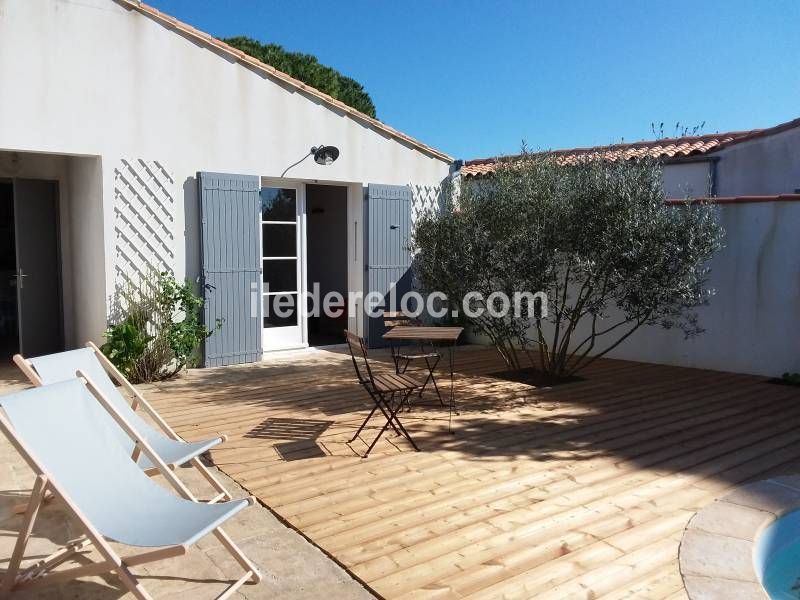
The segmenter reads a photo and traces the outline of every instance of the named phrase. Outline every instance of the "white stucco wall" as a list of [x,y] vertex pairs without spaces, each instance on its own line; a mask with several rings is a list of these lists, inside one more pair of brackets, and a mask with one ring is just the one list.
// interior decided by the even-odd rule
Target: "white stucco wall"
[[72,321],[71,334],[64,337],[69,346],[83,345],[87,340],[101,340],[106,327],[106,283],[105,257],[98,249],[103,248],[106,232],[103,226],[102,163],[100,157],[68,157],[70,203],[68,207],[68,214],[63,216],[70,232],[71,246],[68,256],[70,276],[63,278],[65,287],[71,288],[72,308],[64,322]]
[[[195,43],[149,18],[110,0],[0,0],[0,80],[10,93],[0,92],[0,149],[90,155],[102,157],[103,230],[104,256],[114,257],[113,223],[114,171],[122,159],[159,160],[173,176],[179,201],[175,213],[176,247],[175,260],[177,276],[199,274],[199,227],[195,173],[204,170],[275,177],[319,143],[336,145],[342,151],[339,160],[325,168],[309,160],[292,169],[289,176],[298,179],[391,184],[438,184],[448,173],[449,164],[360,123],[341,112]],[[106,259],[104,276],[96,274],[88,287],[105,286],[106,302],[114,293],[114,260]],[[95,314],[78,316],[81,322],[95,322]],[[97,311],[95,306],[76,309]]]
[[[707,329],[703,335],[688,341],[678,332],[649,328],[636,334],[611,355],[622,358],[777,376],[786,371],[800,372],[800,226],[800,202],[764,202],[718,205],[720,220],[726,231],[726,248],[712,260],[712,286],[718,291],[710,305],[699,310],[701,324]],[[716,153],[716,195],[721,196],[771,195],[792,193],[800,188],[800,127],[780,133],[733,145]],[[685,165],[669,165],[665,167],[665,185],[690,179],[690,166],[708,163],[690,163]],[[667,197],[675,197],[667,188]]]
[[800,188],[800,126],[780,133],[733,145],[716,153],[719,158],[717,169],[717,196],[763,195],[793,193]]
[[706,330],[702,335],[685,341],[682,332],[655,327],[643,328],[609,355],[616,357],[642,361],[774,376],[779,376],[785,371],[800,372],[800,240],[800,202],[770,202],[718,206],[720,221],[726,232],[726,246],[712,261],[711,285],[717,292],[708,305],[699,309],[700,323]]
[[711,171],[712,162],[707,160],[693,162],[675,163],[666,163],[663,168],[663,183],[665,195],[668,198],[703,197],[710,195]]
[[[710,285],[717,292],[708,305],[698,309],[700,323],[706,332],[686,341],[682,332],[655,327],[642,328],[611,353],[611,357],[666,364],[775,376],[787,371],[800,373],[800,229],[800,201],[771,201],[715,205],[721,224],[726,231],[725,248],[712,259]],[[800,187],[800,132],[800,128],[738,144],[716,153],[716,190],[718,196],[764,195],[792,193]],[[706,196],[710,161],[665,164],[664,183],[666,197]],[[574,335],[576,343],[584,339],[589,329],[585,326]],[[597,350],[605,348],[607,343],[599,342]],[[617,323],[612,316],[606,323]]]
[[[716,291],[709,305],[698,309],[700,324],[706,330],[702,335],[686,340],[681,331],[650,327],[640,329],[607,356],[640,361],[775,376],[788,372],[800,372],[800,211],[800,201],[770,201],[716,205],[720,222],[726,231],[725,248],[711,260],[711,285]],[[707,160],[666,163],[664,167],[664,190],[667,198],[708,196],[711,172],[715,178],[715,195],[720,196],[763,196],[795,193],[800,187],[800,127],[739,143],[709,155]],[[577,344],[586,337],[589,327],[583,326],[574,337]],[[606,323],[610,325],[618,321],[613,313]],[[599,341],[597,351],[609,344]]]
[[[726,247],[712,259],[709,286],[717,291],[708,305],[698,308],[699,322],[705,332],[688,340],[680,330],[667,330],[657,326],[641,328],[606,356],[613,358],[778,377],[785,372],[800,372],[800,237],[800,202],[760,202],[756,203],[717,205],[720,223],[726,231]],[[590,324],[586,320],[573,335],[573,347],[584,339],[590,331]],[[595,352],[603,350],[618,338],[610,333],[607,340],[599,337]],[[606,327],[619,322],[619,314],[613,308],[605,323]],[[473,336],[476,341],[488,343],[486,339]]]

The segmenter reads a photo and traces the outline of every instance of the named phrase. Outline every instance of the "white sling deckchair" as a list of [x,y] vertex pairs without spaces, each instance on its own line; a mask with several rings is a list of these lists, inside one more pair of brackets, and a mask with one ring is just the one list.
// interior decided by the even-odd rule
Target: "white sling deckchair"
[[[152,598],[129,569],[134,566],[184,554],[188,546],[212,532],[246,572],[243,576],[229,585],[218,598],[228,598],[247,581],[259,582],[262,578],[257,569],[219,526],[252,502],[253,498],[210,504],[198,502],[147,442],[101,393],[91,380],[84,378],[56,383],[0,397],[0,429],[36,474],[33,490],[7,571],[0,587],[0,597],[25,588],[111,572],[118,575],[122,583],[137,599]],[[51,492],[60,499],[81,525],[83,536],[24,570],[19,567],[45,492]],[[119,443],[118,431],[125,432],[179,494],[175,495],[146,475]],[[56,571],[55,566],[93,545],[104,560]],[[109,545],[108,539],[130,546],[146,547],[148,551],[121,556]]]
[[[75,378],[77,370],[81,370],[90,376],[105,396],[148,441],[160,457],[170,466],[180,466],[188,463],[200,471],[218,494],[208,502],[232,499],[230,494],[199,459],[200,455],[226,440],[225,435],[199,442],[186,442],[174,431],[137,390],[93,343],[89,342],[85,348],[25,359],[20,355],[14,355],[14,361],[34,385],[48,384]],[[129,449],[141,468],[150,473],[154,473],[154,464],[145,456],[139,455],[130,439],[120,430],[120,441]],[[135,412],[140,405],[162,430],[155,429]],[[126,400],[113,380],[125,389],[133,397],[130,403]]]

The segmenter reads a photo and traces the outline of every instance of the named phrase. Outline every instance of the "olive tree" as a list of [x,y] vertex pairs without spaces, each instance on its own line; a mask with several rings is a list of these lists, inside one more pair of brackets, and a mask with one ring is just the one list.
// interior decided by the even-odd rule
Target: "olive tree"
[[[548,153],[532,154],[525,152],[518,158],[500,163],[492,177],[462,184],[441,212],[420,218],[412,235],[416,277],[424,292],[440,291],[447,295],[450,310],[459,311],[466,296],[475,312],[460,315],[473,330],[488,337],[511,369],[534,366],[553,380],[570,376],[618,346],[639,328],[647,325],[681,329],[688,338],[702,332],[695,308],[708,302],[714,291],[707,286],[709,260],[721,246],[723,234],[711,206],[694,202],[665,205],[661,164],[654,160],[618,161],[575,159]],[[496,291],[510,298],[521,292],[544,292],[548,303],[523,303],[518,312],[500,313]]]

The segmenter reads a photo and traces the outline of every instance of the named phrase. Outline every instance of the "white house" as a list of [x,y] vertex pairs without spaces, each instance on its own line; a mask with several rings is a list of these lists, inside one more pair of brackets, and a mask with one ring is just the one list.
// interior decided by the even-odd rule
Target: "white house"
[[[440,182],[449,175],[451,157],[383,124],[169,16],[133,0],[0,0],[0,226],[5,250],[0,268],[0,344],[7,355],[18,349],[32,355],[101,339],[120,282],[153,268],[207,283],[207,319],[223,318],[226,324],[207,344],[207,364],[225,364],[259,359],[263,351],[329,342],[342,325],[364,332],[360,317],[341,323],[311,323],[301,306],[292,317],[276,320],[262,314],[260,297],[267,291],[298,297],[313,279],[327,288],[321,291],[357,292],[386,285],[409,261],[404,245],[413,215],[436,202]],[[287,169],[318,146],[335,146],[341,154],[331,165],[320,164],[309,158]]]
[[[651,156],[663,161],[665,191],[668,199],[708,197],[717,207],[720,221],[726,232],[725,248],[711,260],[711,285],[717,292],[708,305],[699,309],[700,324],[706,329],[702,335],[685,341],[681,331],[652,327],[642,328],[611,353],[613,357],[650,362],[774,376],[787,372],[800,372],[800,187],[800,118],[770,128],[556,151],[566,156],[594,156],[612,160]],[[477,179],[491,175],[497,159],[478,159],[465,162],[459,172],[462,177]]]

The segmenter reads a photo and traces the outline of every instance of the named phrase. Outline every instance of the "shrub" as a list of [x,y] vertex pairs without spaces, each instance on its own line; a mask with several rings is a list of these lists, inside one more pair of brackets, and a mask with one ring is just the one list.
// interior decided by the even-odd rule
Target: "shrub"
[[376,108],[371,98],[360,83],[330,67],[319,63],[315,56],[297,52],[289,52],[279,45],[260,42],[249,37],[239,36],[238,37],[224,38],[223,41],[253,57],[301,81],[310,85],[371,117],[376,117]]
[[[169,273],[153,273],[142,279],[138,284],[128,283],[120,291],[121,314],[109,327],[105,334],[106,342],[101,349],[125,376],[135,383],[159,380],[172,377],[185,367],[197,365],[199,348],[204,339],[212,333],[201,321],[202,298],[195,293],[189,282],[179,283]],[[221,327],[221,322],[217,322],[214,329]]]
[[613,349],[644,324],[681,329],[688,338],[702,332],[694,308],[707,302],[713,291],[706,286],[709,271],[706,263],[721,245],[723,233],[710,206],[687,203],[681,207],[665,205],[660,164],[653,160],[624,161],[578,160],[568,164],[556,154],[524,154],[518,159],[501,163],[492,177],[474,184],[465,182],[441,214],[420,218],[413,234],[416,275],[424,292],[443,291],[454,309],[468,291],[479,291],[484,299],[497,290],[512,298],[515,292],[544,292],[548,299],[546,316],[535,306],[524,306],[520,315],[496,316],[486,313],[466,320],[473,330],[488,337],[511,369],[521,369],[525,360],[554,379],[568,377]]

